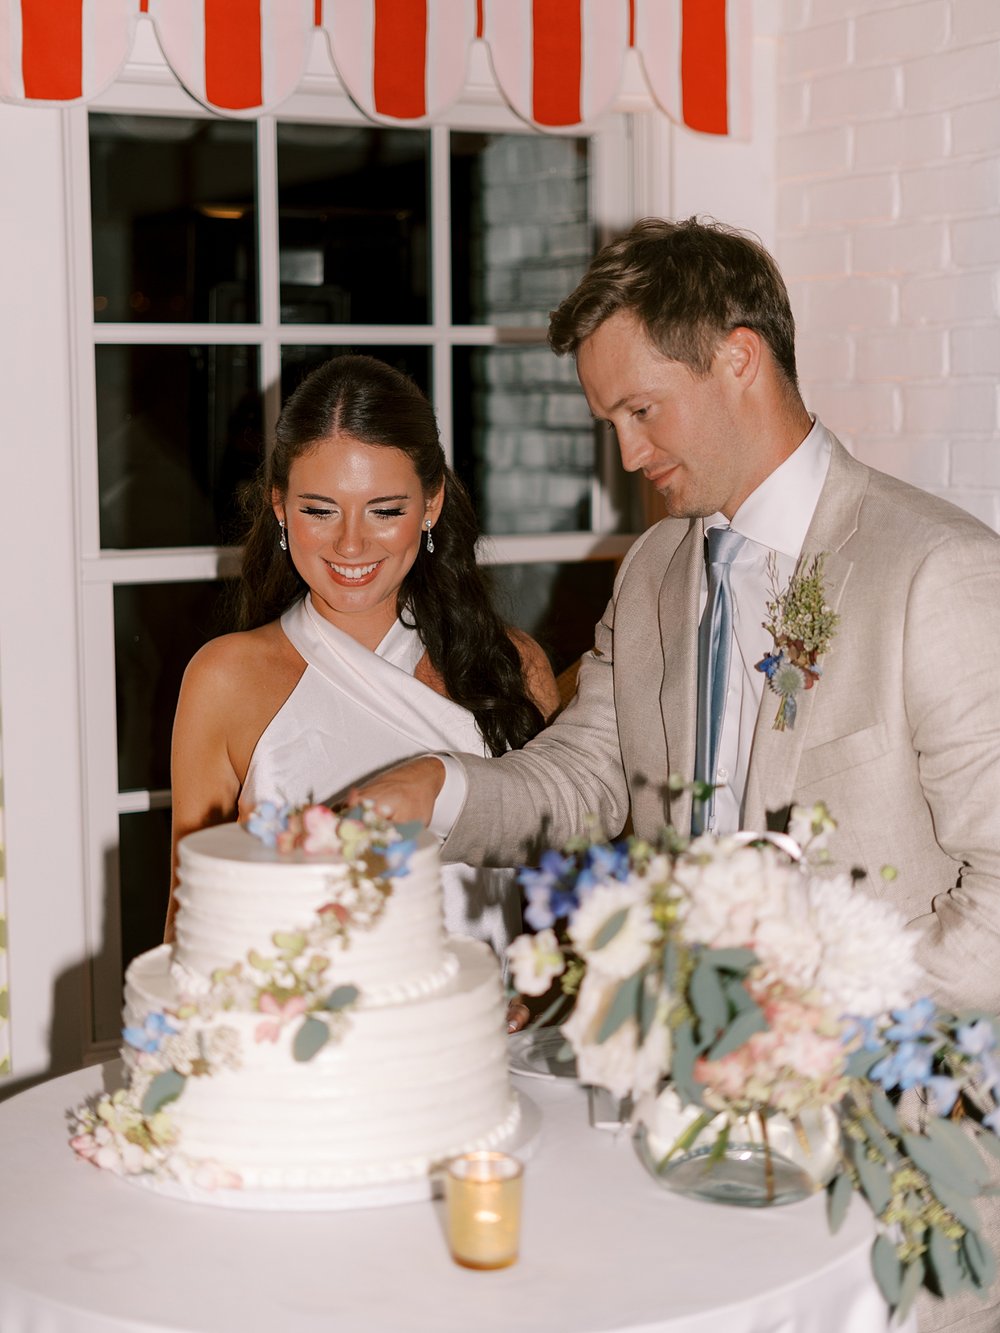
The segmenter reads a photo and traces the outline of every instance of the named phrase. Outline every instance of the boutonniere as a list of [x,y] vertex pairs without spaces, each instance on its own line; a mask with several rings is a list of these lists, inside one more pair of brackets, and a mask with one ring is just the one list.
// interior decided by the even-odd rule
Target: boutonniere
[[768,619],[761,624],[773,637],[775,649],[754,665],[766,674],[769,688],[780,697],[780,701],[773,728],[780,731],[794,729],[798,694],[813,687],[823,673],[818,661],[829,649],[839,617],[826,603],[822,573],[825,556],[822,552],[809,560],[801,558],[784,592],[779,590],[776,558],[772,553],[768,559],[768,570],[773,595],[767,604]]

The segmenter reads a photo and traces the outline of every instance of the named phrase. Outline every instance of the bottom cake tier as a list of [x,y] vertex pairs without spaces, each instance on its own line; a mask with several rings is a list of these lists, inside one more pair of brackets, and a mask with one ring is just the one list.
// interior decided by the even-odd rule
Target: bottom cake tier
[[[177,1178],[215,1179],[221,1187],[278,1191],[326,1190],[420,1178],[449,1156],[506,1142],[517,1128],[520,1108],[509,1083],[503,999],[496,959],[482,942],[452,937],[446,946],[458,963],[453,977],[431,995],[368,1007],[362,1001],[350,1011],[343,1031],[308,1060],[297,1060],[293,1053],[295,1022],[277,1023],[256,1012],[228,1010],[210,1019],[236,1050],[239,1067],[215,1069],[210,1077],[189,1077],[168,1110],[177,1134],[171,1167]],[[170,947],[162,946],[134,960],[126,977],[125,1022],[131,1028],[142,1027],[148,1016],[175,1009],[179,999],[170,973]],[[135,1064],[134,1052],[124,1051],[127,1064]]]

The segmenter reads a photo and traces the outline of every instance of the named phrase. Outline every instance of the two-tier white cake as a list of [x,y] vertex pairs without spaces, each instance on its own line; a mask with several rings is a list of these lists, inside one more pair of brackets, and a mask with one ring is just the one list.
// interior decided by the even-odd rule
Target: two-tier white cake
[[486,944],[445,935],[437,844],[425,833],[413,843],[346,842],[340,852],[277,851],[234,824],[196,832],[181,843],[176,942],[139,956],[126,972],[124,1057],[130,1080],[125,1096],[80,1113],[73,1146],[84,1156],[120,1171],[228,1191],[319,1192],[424,1178],[435,1164],[462,1151],[504,1143],[516,1131],[519,1112],[508,1078],[503,998],[498,963]]

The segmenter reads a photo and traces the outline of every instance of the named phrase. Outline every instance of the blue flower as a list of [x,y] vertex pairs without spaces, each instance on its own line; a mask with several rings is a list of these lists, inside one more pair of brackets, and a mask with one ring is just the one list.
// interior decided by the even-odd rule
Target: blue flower
[[275,802],[269,800],[260,803],[250,814],[245,825],[248,831],[270,848],[276,847],[278,834],[287,829],[291,807],[286,804],[280,806]]
[[585,856],[584,865],[577,880],[576,887],[580,892],[585,893],[597,885],[612,880],[623,881],[629,874],[629,858],[627,846],[596,844],[588,848]]
[[956,1101],[959,1091],[959,1083],[953,1078],[939,1075],[928,1078],[925,1085],[928,1096],[928,1102],[931,1110],[936,1116],[945,1117],[949,1115]]
[[783,658],[783,653],[779,652],[765,654],[764,658],[755,665],[755,669],[763,671],[769,680],[772,678]]
[[417,848],[417,839],[404,839],[387,845],[383,854],[386,865],[386,873],[393,878],[401,878],[410,874],[409,859]]
[[859,1036],[862,1040],[862,1048],[869,1051],[878,1050],[882,1045],[882,1041],[878,1026],[878,1019],[872,1017],[850,1016],[841,1038],[844,1045],[850,1046]]
[[926,997],[916,1001],[907,1008],[893,1010],[892,1015],[897,1022],[887,1030],[886,1036],[890,1041],[910,1042],[935,1035],[932,1029],[932,1021],[938,1011],[934,1001]]
[[152,1053],[158,1050],[164,1038],[175,1033],[179,1030],[172,1026],[164,1014],[156,1012],[146,1015],[142,1028],[126,1027],[123,1031],[123,1037],[127,1044],[137,1050]]
[[956,1037],[958,1046],[963,1053],[972,1057],[981,1057],[996,1047],[996,1036],[992,1024],[983,1018],[970,1024],[959,1025],[956,1030]]
[[933,1051],[930,1046],[912,1041],[903,1041],[896,1050],[873,1066],[869,1076],[889,1091],[898,1086],[902,1091],[927,1083],[931,1075]]

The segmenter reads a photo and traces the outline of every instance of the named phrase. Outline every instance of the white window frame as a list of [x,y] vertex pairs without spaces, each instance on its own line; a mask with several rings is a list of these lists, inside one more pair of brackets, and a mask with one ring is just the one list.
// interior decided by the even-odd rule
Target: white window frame
[[[115,85],[87,106],[66,110],[66,192],[70,239],[70,294],[79,584],[81,743],[86,760],[83,793],[85,928],[91,979],[84,1059],[102,1059],[115,1050],[118,1036],[93,1041],[94,1030],[117,1034],[121,1002],[118,866],[119,815],[169,806],[169,791],[118,792],[113,589],[121,584],[212,580],[235,571],[239,554],[233,547],[100,551],[94,344],[238,344],[259,347],[266,437],[280,409],[280,348],[292,339],[279,317],[276,124],[282,120],[370,124],[350,100],[319,47],[314,48],[301,88],[274,113],[257,118],[259,237],[259,321],[251,324],[158,324],[96,323],[92,309],[88,112],[209,118],[213,116],[186,94],[164,62],[147,24],[142,26],[130,62]],[[433,394],[446,454],[452,458],[452,347],[516,342],[544,343],[544,329],[449,325],[450,300],[448,130],[534,133],[505,104],[492,82],[482,45],[476,44],[465,96],[431,127],[432,322],[424,326],[294,325],[296,344],[418,344],[432,347]],[[636,216],[660,210],[668,184],[669,126],[653,108],[640,75],[632,69],[620,104],[590,135],[591,216],[601,237],[627,226]],[[488,563],[569,562],[620,557],[635,536],[615,534],[616,518],[608,499],[612,470],[618,466],[613,441],[606,436],[593,486],[591,531],[525,536],[493,536],[483,541],[481,556]]]

